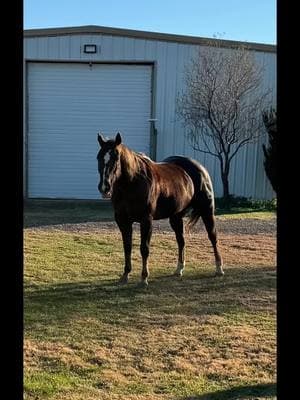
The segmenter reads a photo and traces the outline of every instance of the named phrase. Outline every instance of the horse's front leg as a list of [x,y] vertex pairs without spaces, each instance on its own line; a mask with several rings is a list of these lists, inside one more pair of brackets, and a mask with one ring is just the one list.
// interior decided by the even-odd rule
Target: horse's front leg
[[131,271],[132,267],[131,263],[132,241],[132,222],[128,219],[115,214],[115,219],[121,232],[122,236],[124,252],[125,261],[124,272],[120,279],[119,283],[124,284],[128,283],[128,276]]
[[142,220],[140,224],[141,240],[140,250],[142,258],[142,264],[141,285],[143,287],[147,287],[148,285],[148,278],[149,274],[148,263],[149,251],[150,243],[152,232],[152,217],[150,216]]

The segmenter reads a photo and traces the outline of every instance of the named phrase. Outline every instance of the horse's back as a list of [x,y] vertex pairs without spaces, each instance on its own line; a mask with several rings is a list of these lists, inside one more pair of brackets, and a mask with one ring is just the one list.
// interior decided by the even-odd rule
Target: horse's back
[[181,156],[170,156],[163,160],[163,162],[168,163],[174,164],[181,167],[190,177],[193,183],[194,187],[194,200],[197,202],[201,201],[203,208],[214,209],[214,194],[211,179],[208,172],[205,167],[195,160],[187,157]]

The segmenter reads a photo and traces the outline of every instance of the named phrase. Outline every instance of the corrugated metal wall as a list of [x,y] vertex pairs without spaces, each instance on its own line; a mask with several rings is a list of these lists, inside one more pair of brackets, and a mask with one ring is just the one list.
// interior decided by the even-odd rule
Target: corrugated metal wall
[[[215,188],[215,195],[218,197],[222,195],[222,187],[219,172],[218,160],[211,156],[199,153],[193,151],[185,137],[183,129],[180,122],[176,120],[175,109],[176,94],[183,89],[183,81],[184,65],[188,62],[198,49],[199,45],[156,40],[150,40],[99,34],[89,35],[85,34],[79,35],[72,35],[37,37],[29,37],[24,39],[24,52],[26,60],[85,61],[121,62],[146,61],[155,63],[155,71],[154,94],[155,106],[154,115],[157,119],[156,126],[158,132],[157,141],[157,157],[158,161],[172,154],[181,154],[193,157],[203,163],[211,174]],[[276,197],[266,177],[263,166],[262,142],[267,138],[262,138],[257,144],[245,146],[235,158],[233,162],[230,179],[231,185],[230,190],[232,194],[260,199],[268,199]],[[264,87],[273,88],[274,104],[276,97],[276,53],[258,51],[256,55],[258,62],[265,66]],[[81,50],[84,44],[97,44],[102,50],[96,54],[84,54]]]

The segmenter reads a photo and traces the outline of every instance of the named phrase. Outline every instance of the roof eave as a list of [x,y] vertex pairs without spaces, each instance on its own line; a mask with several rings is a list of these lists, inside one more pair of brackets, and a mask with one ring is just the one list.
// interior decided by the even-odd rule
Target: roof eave
[[250,49],[266,52],[276,52],[277,46],[275,45],[250,42],[245,42],[212,38],[206,38],[200,37],[179,35],[145,31],[117,28],[88,25],[87,26],[67,27],[36,29],[32,29],[24,30],[24,37],[27,38],[33,37],[54,36],[85,34],[100,34],[118,36],[124,36],[132,38],[138,38],[142,39],[175,42],[186,44],[191,44],[206,45],[212,42],[216,42],[220,43],[222,47],[238,47],[242,45],[246,46]]

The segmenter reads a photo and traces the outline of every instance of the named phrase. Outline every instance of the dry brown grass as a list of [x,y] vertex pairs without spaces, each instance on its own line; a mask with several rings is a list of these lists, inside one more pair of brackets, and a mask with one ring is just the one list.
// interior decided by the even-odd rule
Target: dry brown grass
[[[110,229],[99,232],[79,232],[47,231],[30,229],[25,232],[26,265],[25,270],[25,391],[27,399],[86,400],[93,399],[118,400],[221,399],[232,399],[223,391],[241,386],[246,387],[276,382],[276,292],[275,288],[276,240],[274,235],[221,235],[220,248],[223,254],[225,276],[220,279],[211,278],[214,271],[212,250],[205,233],[193,233],[186,236],[187,246],[186,252],[187,264],[184,277],[181,281],[170,276],[176,265],[176,243],[172,233],[155,233],[151,244],[149,290],[136,289],[135,284],[139,280],[140,270],[139,239],[135,231],[133,257],[134,269],[129,287],[117,288],[115,281],[121,273],[123,257],[119,231]],[[208,393],[216,393],[221,391],[217,398],[209,397]]]

